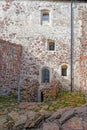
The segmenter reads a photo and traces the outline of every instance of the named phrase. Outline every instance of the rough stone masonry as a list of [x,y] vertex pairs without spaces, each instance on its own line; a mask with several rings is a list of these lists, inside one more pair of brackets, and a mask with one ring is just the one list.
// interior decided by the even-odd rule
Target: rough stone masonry
[[[71,3],[66,2],[40,1],[35,1],[29,0],[31,1],[24,0],[26,1],[8,0],[0,1],[0,39],[2,39],[0,42],[1,47],[0,48],[0,52],[4,56],[0,56],[0,78],[0,89],[5,88],[10,88],[17,87],[18,82],[18,75],[20,75],[20,88],[32,87],[31,84],[33,80],[37,80],[39,84],[37,88],[38,90],[37,100],[40,100],[40,90],[44,88],[44,83],[49,82],[53,80],[57,80],[61,82],[63,88],[70,90],[71,82],[71,45]],[[73,58],[73,81],[74,85],[73,90],[81,91],[87,94],[87,38],[87,3],[76,3],[73,5],[74,15],[74,35]],[[4,67],[7,65],[9,67]],[[15,50],[15,55],[14,53]],[[9,54],[6,53],[11,53]]]

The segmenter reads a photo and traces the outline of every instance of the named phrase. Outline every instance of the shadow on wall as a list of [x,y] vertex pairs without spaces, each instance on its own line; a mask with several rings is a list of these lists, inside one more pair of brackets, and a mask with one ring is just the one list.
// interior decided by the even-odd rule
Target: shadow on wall
[[21,58],[22,54],[22,46],[14,43],[9,43],[11,42],[5,41],[0,39],[0,95],[5,95],[10,93],[11,91],[11,89],[19,87],[18,86],[18,85],[20,73]]

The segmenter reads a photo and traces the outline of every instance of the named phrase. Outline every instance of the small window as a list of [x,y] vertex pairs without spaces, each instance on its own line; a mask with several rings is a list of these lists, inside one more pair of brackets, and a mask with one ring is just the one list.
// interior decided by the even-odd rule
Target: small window
[[53,42],[51,43],[49,43],[49,49],[50,51],[54,51],[55,49],[55,43]]
[[52,40],[48,40],[48,50],[50,51],[54,51],[55,49],[55,42]]
[[44,25],[49,23],[50,19],[49,15],[49,11],[48,10],[44,10],[42,11],[41,24],[45,24]]
[[44,12],[42,15],[42,21],[46,21],[49,22],[49,13],[48,12]]
[[67,76],[67,65],[63,65],[61,68],[61,75],[63,76]]

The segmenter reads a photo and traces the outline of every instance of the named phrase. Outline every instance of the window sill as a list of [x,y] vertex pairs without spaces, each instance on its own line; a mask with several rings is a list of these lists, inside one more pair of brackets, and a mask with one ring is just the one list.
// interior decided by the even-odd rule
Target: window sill
[[67,79],[68,79],[68,76],[62,76],[62,78]]
[[46,50],[50,53],[56,53],[56,50]]
[[45,26],[49,26],[51,24],[48,22],[42,22],[42,24],[40,25]]

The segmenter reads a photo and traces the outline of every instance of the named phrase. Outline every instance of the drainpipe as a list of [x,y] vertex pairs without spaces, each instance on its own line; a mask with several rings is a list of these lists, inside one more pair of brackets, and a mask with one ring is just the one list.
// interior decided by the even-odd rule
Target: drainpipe
[[70,53],[71,64],[70,62],[71,66],[71,86],[70,91],[72,92],[74,85],[74,63],[73,62],[75,61],[73,61],[74,47],[74,10],[77,6],[76,1],[72,0],[71,1],[71,49],[70,47],[71,51],[70,49],[71,55]]
[[[20,83],[18,85],[18,104],[19,104],[21,99],[20,92]],[[19,82],[21,81],[17,81]]]
[[[22,59],[21,60],[20,61],[19,72],[18,85],[18,105],[20,103],[21,99],[21,87],[20,89],[21,83],[21,69],[20,71],[21,67]],[[23,48],[21,48],[21,59],[22,57],[23,52]]]
[[70,90],[72,93],[73,85],[73,26],[74,28],[73,23],[73,0],[71,0],[71,46],[70,51],[71,55],[70,53],[70,58],[71,72],[71,80],[70,78],[71,82],[71,86]]

